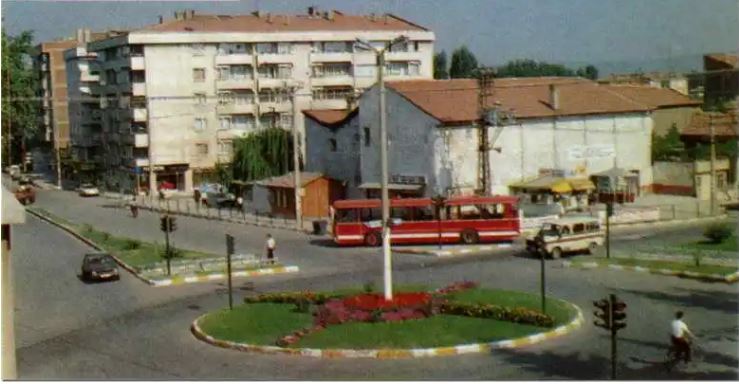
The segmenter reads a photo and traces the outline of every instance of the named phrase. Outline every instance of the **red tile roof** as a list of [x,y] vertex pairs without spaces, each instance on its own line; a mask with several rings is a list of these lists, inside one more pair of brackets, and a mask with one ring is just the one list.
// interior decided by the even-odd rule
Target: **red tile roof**
[[[582,78],[542,77],[544,78],[503,78],[495,80],[493,94],[488,100],[489,107],[499,102],[503,110],[512,110],[517,119],[580,115],[637,112],[649,111],[650,107],[637,102],[607,87]],[[424,80],[388,82],[388,86],[402,95],[425,112],[446,124],[463,124],[472,122],[478,118],[478,86],[475,79],[455,79],[453,80]],[[556,111],[549,104],[549,84],[554,84],[559,94],[559,107]]]
[[274,32],[307,31],[347,31],[351,30],[372,31],[427,31],[427,29],[396,16],[390,14],[373,16],[347,15],[337,11],[333,11],[333,16],[329,17],[322,14],[314,16],[304,15],[270,15],[266,14],[256,15],[218,15],[196,14],[184,19],[176,19],[142,28],[138,32]]
[[602,85],[637,102],[648,106],[653,109],[677,107],[687,107],[691,106],[698,107],[703,102],[694,100],[672,89],[651,87],[647,86],[625,85]]
[[709,54],[704,56],[704,61],[711,61],[719,63],[730,68],[739,68],[739,55],[733,54],[726,54],[722,53],[720,54]]
[[326,126],[333,126],[342,124],[349,118],[357,114],[358,108],[355,108],[351,110],[346,109],[334,110],[304,110],[302,111],[305,115],[318,122]]
[[689,136],[710,137],[710,124],[712,123],[714,127],[714,132],[716,137],[739,137],[739,126],[736,111],[732,111],[729,113],[714,113],[698,112],[693,115],[691,122],[688,126],[683,129],[680,136]]

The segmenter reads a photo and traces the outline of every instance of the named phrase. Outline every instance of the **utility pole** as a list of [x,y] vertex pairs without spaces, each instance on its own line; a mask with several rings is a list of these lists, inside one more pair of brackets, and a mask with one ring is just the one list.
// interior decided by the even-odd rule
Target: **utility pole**
[[384,297],[387,301],[392,300],[393,296],[392,289],[392,259],[390,246],[391,240],[389,211],[390,207],[388,185],[387,131],[386,116],[386,90],[384,82],[385,56],[385,52],[396,44],[407,43],[408,39],[406,36],[400,36],[391,41],[382,49],[377,49],[368,42],[360,39],[355,40],[360,48],[375,52],[378,69],[379,102],[380,124],[380,147],[381,169],[381,195],[382,217],[383,256],[384,266]]
[[715,164],[716,160],[715,139],[715,128],[713,122],[713,115],[709,112],[708,116],[709,118],[710,142],[710,172],[711,176],[710,185],[710,211],[712,216],[716,214],[716,175]]
[[229,309],[233,309],[232,284],[231,256],[234,254],[234,239],[232,235],[226,234],[227,256],[227,261],[228,287],[228,295]]
[[490,193],[490,188],[489,149],[490,149],[488,137],[488,96],[492,96],[492,90],[494,70],[490,68],[480,68],[478,74],[478,84],[479,88],[478,99],[478,114],[479,118],[478,127],[478,194],[487,195]]
[[302,231],[303,227],[302,206],[302,189],[300,163],[299,161],[300,151],[298,128],[298,121],[297,117],[298,113],[297,94],[296,87],[291,88],[292,111],[293,115],[292,122],[293,159],[294,175],[295,208],[296,222],[297,231]]

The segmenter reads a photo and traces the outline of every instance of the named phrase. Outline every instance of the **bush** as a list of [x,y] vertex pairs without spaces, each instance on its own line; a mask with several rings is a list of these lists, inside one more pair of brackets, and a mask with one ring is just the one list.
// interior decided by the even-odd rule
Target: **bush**
[[244,298],[244,303],[288,303],[298,305],[298,303],[304,300],[312,304],[322,304],[331,299],[340,297],[340,295],[331,295],[306,291],[308,292],[293,292],[273,293],[263,294],[253,297],[248,297]]
[[725,223],[711,223],[704,231],[704,237],[708,238],[712,243],[716,244],[720,243],[729,238],[732,234],[732,227]]
[[126,239],[123,246],[124,250],[134,250],[140,248],[141,244],[142,243],[138,240],[132,239]]
[[555,324],[553,317],[530,309],[518,307],[511,308],[488,304],[474,304],[452,303],[441,303],[440,310],[442,314],[465,316],[471,317],[488,318],[499,320],[545,327],[551,327]]

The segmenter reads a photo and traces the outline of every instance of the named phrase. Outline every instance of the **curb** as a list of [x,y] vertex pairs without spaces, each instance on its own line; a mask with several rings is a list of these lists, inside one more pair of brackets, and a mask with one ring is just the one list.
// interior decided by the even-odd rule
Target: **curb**
[[625,228],[645,226],[666,225],[674,225],[691,223],[696,222],[710,221],[724,219],[729,217],[726,213],[721,215],[702,217],[701,218],[679,219],[661,220],[657,221],[645,222],[623,223],[611,223],[610,226],[616,228]]
[[400,359],[459,355],[473,353],[488,353],[495,349],[509,349],[531,345],[567,334],[580,327],[584,320],[581,309],[576,304],[572,304],[578,312],[571,322],[566,325],[561,326],[549,331],[515,339],[504,340],[487,343],[469,344],[444,347],[409,349],[374,349],[368,350],[334,349],[290,348],[239,343],[217,339],[204,333],[198,324],[206,315],[202,315],[192,322],[191,331],[196,338],[207,343],[215,346],[247,352],[254,352],[270,354],[283,354],[321,358],[362,358],[385,359]]
[[[610,264],[604,267],[611,269],[625,271],[643,272],[662,275],[682,277],[721,282],[731,283],[736,282],[739,278],[739,271],[727,275],[698,273],[687,271],[682,271],[667,269],[657,269],[633,266],[614,265]],[[602,266],[596,262],[587,262],[576,265],[572,262],[568,261],[563,261],[561,266],[568,268],[595,269]]]
[[[206,275],[180,275],[164,279],[148,279],[142,276],[132,267],[113,254],[108,252],[120,266],[126,270],[138,279],[149,285],[156,287],[179,285],[189,283],[204,282],[223,279],[226,278],[226,273],[214,273]],[[299,272],[299,266],[286,266],[282,267],[278,267],[238,271],[232,273],[232,277],[249,277],[287,273],[292,273]],[[27,209],[28,212],[37,217],[64,230],[79,240],[98,251],[105,251],[100,246],[79,234],[74,230],[64,224],[59,223],[44,215],[31,209]]]
[[430,255],[438,257],[444,257],[457,256],[467,254],[477,253],[496,250],[499,249],[511,248],[512,244],[504,243],[506,244],[501,244],[481,246],[468,247],[460,249],[446,250],[415,248],[393,248],[392,251],[400,253],[415,254]]

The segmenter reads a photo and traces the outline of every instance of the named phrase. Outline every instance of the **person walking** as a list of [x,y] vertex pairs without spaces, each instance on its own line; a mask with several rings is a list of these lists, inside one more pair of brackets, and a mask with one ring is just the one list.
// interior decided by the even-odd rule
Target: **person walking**
[[129,205],[131,212],[131,214],[133,218],[137,218],[138,214],[138,207],[136,204],[136,199],[134,196],[130,202],[129,201]]
[[694,334],[689,329],[686,324],[682,320],[684,313],[681,311],[677,311],[675,317],[671,323],[671,342],[677,352],[676,359],[679,360],[683,358],[686,364],[691,361],[691,345],[690,341],[695,338]]
[[276,242],[274,238],[273,238],[271,234],[267,234],[266,247],[267,257],[269,264],[274,264],[274,252],[276,248]]

